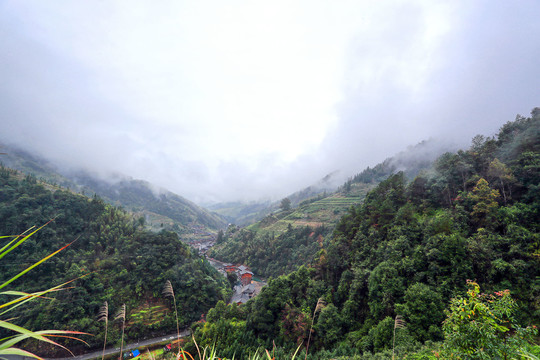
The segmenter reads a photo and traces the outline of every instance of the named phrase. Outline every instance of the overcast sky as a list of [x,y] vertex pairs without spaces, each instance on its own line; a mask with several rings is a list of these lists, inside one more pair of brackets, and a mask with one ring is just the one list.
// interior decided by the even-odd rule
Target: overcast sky
[[540,105],[540,1],[496,1],[374,1],[291,1],[222,0],[164,1],[49,1],[0,0],[0,140],[13,142],[69,166],[79,166],[106,174],[113,171],[153,182],[195,201],[249,200],[269,197],[278,198],[311,184],[336,169],[349,176],[429,137],[468,143],[475,134],[493,135],[502,124]]

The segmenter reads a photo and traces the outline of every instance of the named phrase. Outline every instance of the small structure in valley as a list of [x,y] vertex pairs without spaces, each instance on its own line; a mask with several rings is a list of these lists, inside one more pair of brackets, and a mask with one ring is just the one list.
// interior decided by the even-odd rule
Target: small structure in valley
[[224,264],[224,270],[228,273],[232,273],[236,271],[236,266],[232,264]]
[[238,274],[242,285],[245,286],[249,285],[252,281],[253,273],[246,266],[242,265],[238,267]]
[[252,284],[248,284],[250,285],[236,285],[234,289],[234,294],[231,300],[231,303],[236,303],[239,305],[245,303],[256,295],[256,289],[254,285]]

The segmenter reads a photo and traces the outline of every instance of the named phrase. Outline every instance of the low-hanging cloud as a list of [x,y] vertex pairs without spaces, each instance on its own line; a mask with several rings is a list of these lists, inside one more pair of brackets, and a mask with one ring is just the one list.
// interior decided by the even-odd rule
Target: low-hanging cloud
[[466,145],[475,134],[493,135],[501,125],[539,105],[540,45],[534,39],[540,36],[540,26],[535,15],[540,13],[540,4],[534,1],[520,2],[520,6],[502,2],[370,2],[346,1],[339,4],[324,1],[276,2],[259,5],[243,1],[189,5],[171,1],[150,5],[142,1],[106,3],[80,2],[60,5],[38,2],[4,2],[0,4],[0,116],[3,126],[0,140],[15,143],[71,168],[82,168],[106,175],[113,172],[147,180],[197,201],[247,200],[261,198],[279,198],[315,182],[337,169],[344,179],[412,145],[429,138]]

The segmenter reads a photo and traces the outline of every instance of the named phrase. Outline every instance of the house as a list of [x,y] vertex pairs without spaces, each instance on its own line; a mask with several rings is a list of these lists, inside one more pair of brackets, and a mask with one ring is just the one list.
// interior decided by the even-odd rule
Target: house
[[227,273],[231,273],[236,271],[236,266],[235,266],[231,264],[226,264],[225,263],[224,268]]
[[250,271],[244,270],[246,271],[240,272],[240,276],[241,284],[244,286],[251,284],[252,280],[253,273]]
[[248,285],[242,286],[237,285],[234,289],[235,292],[231,300],[231,303],[236,303],[239,305],[245,303],[250,299],[255,296],[255,287],[252,283]]
[[249,296],[245,294],[241,294],[235,293],[231,300],[231,303],[235,303],[239,305],[246,303],[249,300]]
[[251,299],[254,295],[255,297],[255,286],[252,284],[248,284],[250,285],[243,286],[241,290],[242,293],[248,295],[248,297]]

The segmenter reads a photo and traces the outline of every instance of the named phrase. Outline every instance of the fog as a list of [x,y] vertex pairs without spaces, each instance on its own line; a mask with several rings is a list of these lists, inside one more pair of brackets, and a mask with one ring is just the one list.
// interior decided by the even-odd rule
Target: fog
[[198,202],[277,199],[316,182],[329,173],[336,171],[344,179],[430,137],[439,144],[454,143],[467,147],[474,134],[494,135],[503,124],[514,119],[517,114],[528,115],[531,109],[540,105],[540,41],[540,3],[536,1],[280,1],[264,2],[242,1],[114,1],[0,1],[0,139],[46,157],[66,168],[82,168],[107,177],[114,173],[144,179]]

